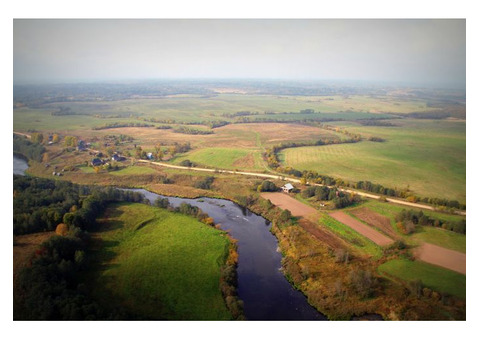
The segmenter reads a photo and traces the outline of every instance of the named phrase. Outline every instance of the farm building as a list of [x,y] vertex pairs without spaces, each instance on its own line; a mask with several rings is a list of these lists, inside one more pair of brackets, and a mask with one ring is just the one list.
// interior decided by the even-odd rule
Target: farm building
[[81,141],[78,141],[77,145],[77,149],[78,151],[82,151],[86,150],[86,146],[84,141],[83,140],[79,140]]
[[293,186],[291,183],[288,183],[281,187],[281,188],[284,192],[288,193],[295,188]]
[[94,158],[91,162],[92,166],[99,166],[103,164],[103,161],[102,160],[98,158]]
[[113,160],[111,161],[122,161],[126,160],[126,158],[117,154],[114,154],[111,159]]

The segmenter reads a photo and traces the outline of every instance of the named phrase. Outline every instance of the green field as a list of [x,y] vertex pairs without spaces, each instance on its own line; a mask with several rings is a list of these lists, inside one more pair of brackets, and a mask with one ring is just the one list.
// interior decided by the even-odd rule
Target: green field
[[111,204],[99,220],[101,230],[93,235],[98,245],[92,258],[98,259],[90,273],[91,279],[92,291],[101,302],[112,307],[122,306],[144,319],[191,320],[229,320],[231,316],[226,307],[219,288],[220,278],[220,266],[227,256],[229,242],[222,232],[199,222],[194,218],[146,205],[145,204]]
[[[368,96],[353,96],[346,98],[339,96],[322,97],[318,96],[293,96],[220,94],[212,97],[204,97],[195,95],[169,96],[161,98],[82,102],[65,102],[46,104],[39,108],[15,108],[14,113],[14,130],[24,131],[35,128],[41,131],[49,131],[53,130],[66,131],[103,125],[112,122],[139,122],[135,117],[171,120],[188,123],[195,123],[220,119],[228,121],[232,119],[222,116],[226,113],[235,113],[241,111],[259,112],[259,116],[250,116],[254,118],[272,117],[272,115],[262,115],[266,112],[298,112],[305,109],[314,109],[317,114],[300,116],[287,114],[277,116],[282,120],[294,120],[306,118],[355,119],[377,117],[379,113],[387,113],[392,112],[407,113],[413,111],[429,111],[425,101],[409,100],[393,101],[387,98],[372,98]],[[69,107],[73,112],[83,115],[52,116],[51,113],[58,110],[60,106]]]
[[[418,227],[415,233],[408,235],[399,234],[410,244],[419,244],[425,242],[434,244],[443,247],[465,253],[466,251],[466,235],[461,234],[439,228],[429,227]],[[369,200],[361,205],[375,212],[390,218],[392,227],[396,230],[395,223],[395,215],[404,209],[408,210],[410,208],[387,203],[380,202],[375,200]],[[455,222],[466,218],[463,216],[453,215],[427,210],[423,210],[424,214],[432,218],[450,222]],[[412,209],[417,211],[419,209]]]
[[204,165],[212,167],[217,167],[221,169],[236,169],[234,168],[261,170],[261,163],[259,164],[259,159],[252,156],[258,151],[251,151],[242,149],[224,148],[208,148],[204,149],[198,149],[176,158],[173,162],[174,164],[178,164],[182,161],[187,159],[201,166]]
[[386,262],[378,267],[378,272],[383,275],[390,276],[406,281],[421,280],[424,285],[434,290],[454,295],[464,299],[466,298],[466,276],[455,272],[422,262],[406,260],[404,259],[397,259]]
[[326,227],[345,240],[357,249],[368,254],[373,256],[375,258],[380,258],[382,255],[382,249],[373,242],[349,227],[338,221],[332,217],[327,214],[322,214],[319,221],[320,225],[322,225]]
[[346,127],[349,131],[357,132],[365,136],[377,136],[387,140],[383,143],[364,141],[359,143],[295,148],[286,149],[279,155],[284,164],[300,170],[314,170],[321,174],[353,181],[367,180],[388,187],[401,189],[408,188],[421,196],[455,199],[464,203],[466,199],[466,145],[465,122],[455,121],[423,120],[405,120],[392,120],[398,127],[366,127],[351,123],[335,123],[335,125]]

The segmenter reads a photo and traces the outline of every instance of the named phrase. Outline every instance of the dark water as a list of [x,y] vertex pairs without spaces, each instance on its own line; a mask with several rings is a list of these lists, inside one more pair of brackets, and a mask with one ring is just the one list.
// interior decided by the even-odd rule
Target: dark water
[[269,232],[270,222],[260,216],[256,215],[232,202],[227,200],[207,198],[197,199],[189,199],[161,196],[142,189],[131,189],[145,195],[152,203],[159,197],[164,197],[168,198],[172,206],[177,207],[183,202],[196,206],[213,218],[217,224],[221,224],[223,230],[228,231],[231,236],[237,240],[239,257],[238,262],[238,293],[240,298],[244,303],[244,311],[248,320],[326,320],[326,317],[321,314],[308,304],[306,297],[300,292],[294,289],[280,271],[282,255],[277,251],[278,244],[275,237]]
[[25,175],[25,172],[28,168],[28,163],[24,160],[15,156],[13,156],[13,174],[20,175]]

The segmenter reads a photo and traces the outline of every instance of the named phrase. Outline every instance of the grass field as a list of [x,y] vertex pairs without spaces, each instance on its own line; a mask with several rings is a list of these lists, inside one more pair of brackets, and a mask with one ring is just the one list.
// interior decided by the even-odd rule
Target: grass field
[[350,131],[359,133],[365,136],[377,136],[388,140],[383,143],[364,141],[359,143],[295,148],[286,149],[279,155],[284,164],[300,170],[315,170],[319,173],[352,181],[368,180],[389,187],[402,189],[407,188],[422,196],[455,199],[461,202],[465,202],[466,196],[466,155],[465,122],[454,121],[422,120],[405,120],[394,120],[398,127],[366,127],[341,122],[335,125],[344,126]]
[[424,285],[434,290],[451,294],[464,299],[466,298],[466,276],[455,272],[432,265],[426,263],[401,259],[397,259],[386,262],[378,267],[378,272],[383,275],[390,276],[406,281],[421,280]]
[[[367,96],[351,96],[347,98],[339,96],[322,97],[318,96],[292,96],[258,95],[221,94],[211,97],[202,97],[194,95],[178,96],[171,96],[153,99],[136,99],[109,101],[54,103],[45,105],[40,108],[18,108],[14,110],[14,130],[27,130],[33,128],[40,130],[75,130],[82,127],[90,128],[96,126],[115,121],[121,122],[136,121],[133,117],[154,118],[164,120],[174,120],[187,123],[195,123],[212,120],[231,120],[222,114],[243,111],[258,112],[262,118],[265,112],[298,112],[305,109],[313,109],[318,113],[299,118],[357,119],[362,118],[377,117],[378,113],[424,111],[432,110],[426,106],[426,101],[410,100],[392,100],[388,98],[374,98]],[[52,112],[57,111],[60,106],[70,107],[73,112],[86,115],[52,116]],[[278,115],[278,118],[287,121],[300,119],[295,115]]]
[[102,302],[113,307],[119,304],[145,319],[192,320],[227,320],[231,318],[223,300],[219,287],[220,275],[220,267],[227,255],[229,242],[222,232],[199,222],[193,218],[142,204],[114,204],[109,207],[100,220],[100,231],[93,235],[98,246],[93,258],[101,259],[93,266],[95,270],[91,273],[93,291]]
[[[408,236],[398,233],[398,235],[403,237],[409,244],[419,244],[425,242],[431,243],[449,249],[466,253],[466,235],[456,233],[443,229],[431,227],[421,227],[417,228],[416,232]],[[389,218],[393,229],[396,230],[395,223],[395,215],[406,207],[381,202],[373,200],[367,200],[362,206]],[[446,221],[456,222],[465,218],[464,216],[454,215],[424,210],[425,214],[430,217]]]
[[349,227],[338,221],[328,215],[323,213],[320,218],[319,223],[332,231],[343,239],[350,243],[355,249],[359,250],[364,253],[371,255],[375,258],[378,258],[382,256],[382,249],[373,242]]
[[254,153],[258,153],[258,151],[250,151],[242,149],[224,148],[207,148],[205,149],[199,149],[188,153],[180,157],[176,157],[173,163],[178,164],[182,161],[187,159],[195,163],[212,167],[217,167],[221,169],[243,169],[262,170],[262,165],[254,158]]

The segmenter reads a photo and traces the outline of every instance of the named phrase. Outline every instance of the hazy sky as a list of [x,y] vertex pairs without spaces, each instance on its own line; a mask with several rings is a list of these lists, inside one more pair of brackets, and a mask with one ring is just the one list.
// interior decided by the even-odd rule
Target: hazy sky
[[63,81],[142,78],[257,78],[332,79],[378,81],[411,82],[445,85],[464,86],[466,77],[466,31],[465,20],[340,20],[326,19],[304,20],[193,20],[36,20],[18,19],[13,21],[13,60],[14,82]]

